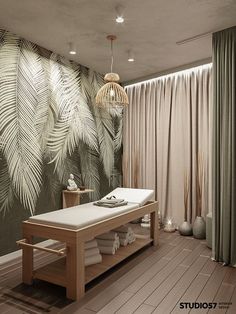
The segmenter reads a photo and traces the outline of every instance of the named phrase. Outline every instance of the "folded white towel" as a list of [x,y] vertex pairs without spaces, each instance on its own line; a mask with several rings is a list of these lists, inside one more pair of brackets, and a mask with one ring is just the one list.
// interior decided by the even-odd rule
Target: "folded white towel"
[[114,204],[121,203],[125,201],[124,199],[114,199],[116,198],[111,199],[105,198],[107,199],[102,199],[96,202],[99,204],[105,204],[103,203],[110,204]]
[[102,246],[100,246],[99,249],[102,254],[113,255],[115,254],[116,250],[114,247]]
[[109,247],[113,247],[117,250],[119,247],[120,246],[119,241],[118,239],[114,240],[109,240],[97,239],[98,245],[98,247],[102,246]]
[[84,247],[86,248],[84,249],[96,248],[98,246],[97,243],[96,239],[93,239],[93,240],[85,242]]
[[125,239],[126,238],[121,238],[120,241],[120,245],[123,246],[127,246],[128,244],[129,243],[127,238]]
[[97,248],[86,249],[85,252],[85,258],[91,256],[96,255],[100,253],[98,246]]
[[124,232],[119,232],[118,235],[120,239],[123,238],[124,239],[128,239],[128,238],[133,236],[134,234],[133,230],[132,232],[122,233]]
[[119,238],[116,232],[110,231],[110,232],[102,234],[97,236],[96,239],[112,240],[119,239]]
[[117,202],[113,203],[115,202],[97,201],[99,202],[95,202],[92,204],[98,206],[102,207],[113,208],[123,206],[128,204],[128,202],[126,201],[121,202]]
[[114,232],[121,233],[125,233],[129,232],[127,233],[132,233],[133,231],[131,227],[126,225],[122,225],[124,226],[121,226],[113,230]]
[[85,258],[85,266],[93,265],[99,263],[103,262],[102,261],[102,256],[101,254],[97,254],[92,256],[86,257]]

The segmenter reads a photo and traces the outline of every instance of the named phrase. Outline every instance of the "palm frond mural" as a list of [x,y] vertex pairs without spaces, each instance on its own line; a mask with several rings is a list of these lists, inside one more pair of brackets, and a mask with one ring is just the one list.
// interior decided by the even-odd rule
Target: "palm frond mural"
[[47,75],[48,77],[47,68],[47,60],[44,59],[46,58],[41,58],[39,54],[35,52],[37,52],[37,48],[35,45],[34,49],[35,49],[34,55],[35,54],[34,59],[38,61],[34,63],[35,67],[35,70],[34,81],[37,97],[37,105],[35,115],[35,125],[37,134],[40,141],[42,141],[43,136],[45,127],[46,127],[47,122],[49,113],[49,105],[48,107],[49,99],[49,90],[47,82]]
[[70,172],[74,173],[79,185],[82,179],[87,187],[94,189],[91,199],[98,199],[100,195],[100,185],[101,175],[109,181],[114,169],[114,156],[121,146],[122,138],[122,113],[114,111],[109,112],[95,107],[95,97],[98,90],[104,83],[101,75],[97,73],[42,48],[4,30],[0,30],[0,136],[2,144],[0,151],[2,155],[0,170],[0,208],[5,214],[12,206],[12,202],[18,200],[31,215],[35,213],[42,185],[54,198],[67,183],[67,177]]
[[88,186],[95,191],[90,195],[91,200],[96,200],[100,198],[100,186],[99,165],[99,157],[97,152],[90,149],[86,144],[82,143],[81,143],[79,147],[79,151],[81,170],[81,175],[83,183],[87,186]]
[[64,168],[62,172],[61,170],[60,177],[60,181],[64,184],[62,185],[67,186],[68,184],[68,180],[69,176],[71,173],[75,175],[74,176],[76,182],[78,186],[81,186],[82,184],[82,180],[80,162],[80,156],[78,152],[78,148],[77,148],[72,155],[67,157],[65,161]]
[[[107,177],[110,183],[111,178],[114,184],[110,184],[113,188],[115,183],[114,176],[115,174],[116,176],[118,172],[115,166],[116,161],[114,157],[117,152],[118,154],[122,143],[123,121],[123,113],[122,109],[118,108],[113,108],[106,110],[102,108],[96,107],[95,102],[95,98],[98,91],[104,83],[103,76],[95,71],[81,67],[81,80],[83,88],[83,92],[89,104],[95,118],[95,122],[97,127],[98,140],[99,144],[100,159],[103,164],[104,172]],[[120,173],[118,176],[120,177]]]
[[0,29],[0,48],[3,43],[3,40],[2,40],[4,36],[6,31],[2,29]]
[[99,144],[100,154],[100,158],[103,164],[105,174],[109,180],[111,176],[114,166],[114,125],[112,117],[107,110],[95,106],[95,98],[98,91],[104,83],[102,76],[97,73],[93,71],[89,70],[88,77],[89,84],[93,88],[90,88],[91,92],[90,91],[91,103],[91,107],[94,113],[97,130]]
[[[54,169],[54,165],[45,162],[43,165],[43,172],[42,176],[43,192],[45,193],[45,197],[49,202],[52,209],[56,208],[56,204],[58,201],[58,194],[59,196],[63,187],[63,186],[61,182],[57,176],[53,175],[52,176]],[[36,214],[40,213],[40,209],[38,210],[37,206],[36,209],[35,214]]]
[[90,70],[87,68],[83,66],[80,66],[80,86],[82,95],[85,97],[89,105],[91,101],[91,93],[92,93],[94,88],[92,88],[88,78]]
[[7,163],[0,151],[0,212],[4,214],[3,215],[4,217],[7,211],[11,206],[13,202],[13,193],[9,176]]
[[1,82],[0,103],[0,129],[3,145],[3,153],[8,165],[9,174],[13,188],[24,206],[30,210],[31,214],[33,214],[38,196],[40,191],[41,181],[41,153],[37,138],[36,128],[33,122],[37,105],[37,95],[34,80],[36,69],[35,63],[38,62],[34,49],[34,45],[27,41],[23,40],[20,41],[16,36],[6,33],[0,55],[0,78]]
[[122,110],[118,109],[120,111],[117,114],[116,124],[115,133],[115,150],[116,152],[120,150],[122,145],[122,141],[123,127],[123,114]]
[[38,131],[40,143],[41,148],[45,157],[47,158],[44,153],[46,152],[47,143],[49,135],[52,131],[54,127],[55,122],[57,119],[58,115],[58,111],[57,104],[53,96],[53,91],[55,87],[51,84],[50,75],[50,55],[47,50],[46,52],[44,49],[44,53],[43,55],[41,51],[41,59],[42,65],[44,72],[45,78],[45,82],[47,86],[47,98],[48,102],[44,107],[40,108],[41,110],[37,110],[36,123],[36,124]]
[[[73,63],[61,57],[57,61],[53,63],[52,80],[53,85],[58,87],[54,91],[54,96],[59,108],[58,113],[58,119],[53,130],[49,136],[48,145],[49,151],[56,154],[52,161],[55,161],[55,167],[57,168],[61,167],[63,162],[67,156],[67,152],[70,156],[79,144],[79,140],[85,143],[92,149],[98,150],[96,128],[94,120],[90,110],[89,109],[85,99],[80,91],[79,65],[71,64]],[[55,70],[56,75],[53,74]]]

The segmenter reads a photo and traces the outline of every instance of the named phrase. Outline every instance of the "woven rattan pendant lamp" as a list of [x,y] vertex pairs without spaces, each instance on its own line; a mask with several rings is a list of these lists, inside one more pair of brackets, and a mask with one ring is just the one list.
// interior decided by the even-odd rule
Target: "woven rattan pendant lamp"
[[96,96],[96,105],[100,107],[124,107],[129,104],[127,95],[124,90],[123,87],[118,84],[118,83],[120,79],[118,74],[117,73],[113,73],[113,64],[114,60],[113,53],[113,42],[116,38],[116,36],[114,35],[109,35],[108,34],[107,39],[111,41],[111,72],[106,74],[104,78],[105,82],[106,81],[105,85],[101,87]]

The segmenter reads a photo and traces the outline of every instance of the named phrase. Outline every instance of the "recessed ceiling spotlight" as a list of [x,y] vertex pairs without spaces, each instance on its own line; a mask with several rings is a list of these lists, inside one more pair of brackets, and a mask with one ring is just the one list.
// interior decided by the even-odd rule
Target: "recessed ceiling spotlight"
[[117,14],[116,21],[118,23],[123,23],[124,21],[124,17],[122,16],[118,16]]
[[132,52],[130,50],[128,53],[128,62],[134,62],[135,60]]
[[120,24],[124,22],[123,7],[124,6],[118,6],[115,8],[116,12],[116,22]]
[[69,54],[74,55],[76,54],[76,50],[75,46],[71,41],[69,44]]

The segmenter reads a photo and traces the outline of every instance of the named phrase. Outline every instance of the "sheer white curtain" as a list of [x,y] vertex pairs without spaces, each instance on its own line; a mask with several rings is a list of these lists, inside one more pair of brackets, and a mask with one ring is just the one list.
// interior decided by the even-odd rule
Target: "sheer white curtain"
[[211,133],[211,118],[212,94],[211,90],[212,74],[212,64],[194,68],[152,80],[125,87],[130,103],[124,114],[123,161],[123,169],[124,187],[150,188],[155,190],[155,196],[158,201],[162,216],[172,218],[177,225],[184,220],[184,174],[188,172],[190,185],[189,202],[189,211],[188,216],[190,221],[194,220],[196,203],[196,167],[198,154],[202,154],[204,159],[204,170],[203,217],[210,210],[209,189],[209,181],[210,175],[209,158],[211,154],[211,150],[209,146]]

